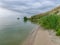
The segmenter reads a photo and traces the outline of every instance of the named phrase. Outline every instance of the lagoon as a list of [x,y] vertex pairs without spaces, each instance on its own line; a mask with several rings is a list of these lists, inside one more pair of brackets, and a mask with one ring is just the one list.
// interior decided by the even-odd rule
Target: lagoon
[[[14,15],[14,14],[10,15],[8,14],[6,15],[7,14],[2,11],[4,15],[2,17],[0,16],[0,45],[21,45],[21,44],[27,38],[28,35],[32,31],[33,28],[36,27],[36,24],[31,23],[30,21],[25,22],[23,19],[23,18],[20,18],[18,21],[17,16],[19,16],[19,15]],[[3,15],[0,13],[0,15]],[[1,11],[0,11],[1,12]],[[21,16],[20,17],[21,17]]]

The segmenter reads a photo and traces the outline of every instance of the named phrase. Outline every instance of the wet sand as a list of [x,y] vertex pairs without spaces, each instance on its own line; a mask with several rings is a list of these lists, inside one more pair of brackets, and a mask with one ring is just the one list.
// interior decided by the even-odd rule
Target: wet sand
[[57,44],[52,41],[51,40],[50,36],[48,31],[43,29],[43,28],[39,26],[40,27],[35,28],[26,40],[24,41],[23,45],[59,45]]

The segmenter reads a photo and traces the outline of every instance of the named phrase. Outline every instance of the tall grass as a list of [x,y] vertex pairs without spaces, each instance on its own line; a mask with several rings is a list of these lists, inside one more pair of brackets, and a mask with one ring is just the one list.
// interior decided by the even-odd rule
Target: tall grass
[[42,26],[48,29],[53,29],[57,32],[56,35],[60,35],[60,16],[55,14],[50,14],[52,15],[48,15],[43,17],[39,19],[38,23]]

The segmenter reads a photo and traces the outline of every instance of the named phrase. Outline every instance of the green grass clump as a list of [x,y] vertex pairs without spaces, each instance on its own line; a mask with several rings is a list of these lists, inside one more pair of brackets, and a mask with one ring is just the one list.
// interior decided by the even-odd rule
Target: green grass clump
[[45,28],[50,29],[54,29],[56,31],[56,35],[60,35],[60,16],[59,15],[51,14],[53,15],[48,15],[41,18],[40,18],[38,22],[39,22],[39,24]]
[[56,33],[57,36],[60,36],[60,28]]
[[58,16],[56,15],[47,15],[49,16],[45,16],[41,18],[40,17],[39,24],[40,24],[46,28],[53,29],[55,29],[57,25],[58,21],[57,23],[58,19]]

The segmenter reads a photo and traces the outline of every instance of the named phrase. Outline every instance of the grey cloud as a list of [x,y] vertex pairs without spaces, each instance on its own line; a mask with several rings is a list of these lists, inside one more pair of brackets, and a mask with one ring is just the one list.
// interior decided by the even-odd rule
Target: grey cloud
[[46,11],[58,5],[60,5],[60,4],[59,0],[0,0],[0,7],[3,7],[10,10],[18,12],[24,14],[22,13],[31,14],[35,14]]

